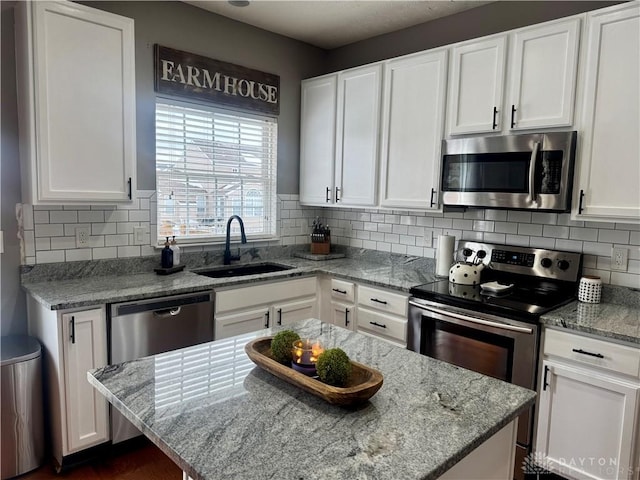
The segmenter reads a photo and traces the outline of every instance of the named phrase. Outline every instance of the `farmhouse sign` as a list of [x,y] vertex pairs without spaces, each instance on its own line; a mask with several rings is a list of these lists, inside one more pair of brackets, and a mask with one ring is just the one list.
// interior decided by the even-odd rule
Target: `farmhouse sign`
[[259,71],[162,46],[155,44],[155,89],[157,93],[183,96],[191,98],[275,115],[279,115],[280,76]]

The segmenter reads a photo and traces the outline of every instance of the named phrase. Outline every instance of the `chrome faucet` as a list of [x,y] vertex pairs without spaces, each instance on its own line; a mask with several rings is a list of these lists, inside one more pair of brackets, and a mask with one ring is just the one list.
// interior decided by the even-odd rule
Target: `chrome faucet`
[[232,215],[227,221],[226,230],[226,239],[224,257],[224,265],[229,265],[232,260],[240,260],[240,249],[238,249],[238,256],[233,256],[230,251],[230,236],[231,224],[234,218],[237,219],[240,225],[241,233],[241,243],[243,244],[247,243],[244,227],[243,221],[240,216],[236,215]]

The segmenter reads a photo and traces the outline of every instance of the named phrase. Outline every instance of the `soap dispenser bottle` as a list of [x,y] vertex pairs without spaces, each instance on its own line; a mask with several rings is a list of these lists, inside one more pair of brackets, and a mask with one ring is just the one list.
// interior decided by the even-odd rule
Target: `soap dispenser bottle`
[[171,268],[173,265],[173,252],[170,247],[169,237],[166,237],[166,241],[164,245],[164,248],[161,253],[161,268]]
[[170,244],[170,249],[172,250],[173,256],[173,266],[176,266],[180,264],[180,248],[177,243],[175,239],[174,235]]

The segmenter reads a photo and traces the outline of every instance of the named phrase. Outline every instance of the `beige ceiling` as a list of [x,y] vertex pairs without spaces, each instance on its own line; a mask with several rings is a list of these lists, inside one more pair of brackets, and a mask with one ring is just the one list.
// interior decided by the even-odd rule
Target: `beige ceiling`
[[421,0],[416,1],[390,0],[353,1],[349,0],[318,1],[314,0],[281,1],[269,0],[253,0],[248,7],[237,7],[230,5],[227,1],[203,0],[185,2],[217,14],[326,49],[330,49],[456,13],[488,3],[488,1],[461,1],[455,0],[443,1]]

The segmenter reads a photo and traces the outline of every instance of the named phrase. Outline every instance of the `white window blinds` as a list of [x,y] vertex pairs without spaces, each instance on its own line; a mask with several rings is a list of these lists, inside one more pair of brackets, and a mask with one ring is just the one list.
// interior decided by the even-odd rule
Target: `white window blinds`
[[[165,237],[175,235],[183,243],[221,239],[226,235],[226,221],[232,214],[241,215],[247,236],[257,238],[268,238],[276,235],[277,119],[234,112],[200,108],[159,100],[156,104],[156,173],[158,242],[163,243]],[[238,231],[238,222],[233,222],[234,231]]]

